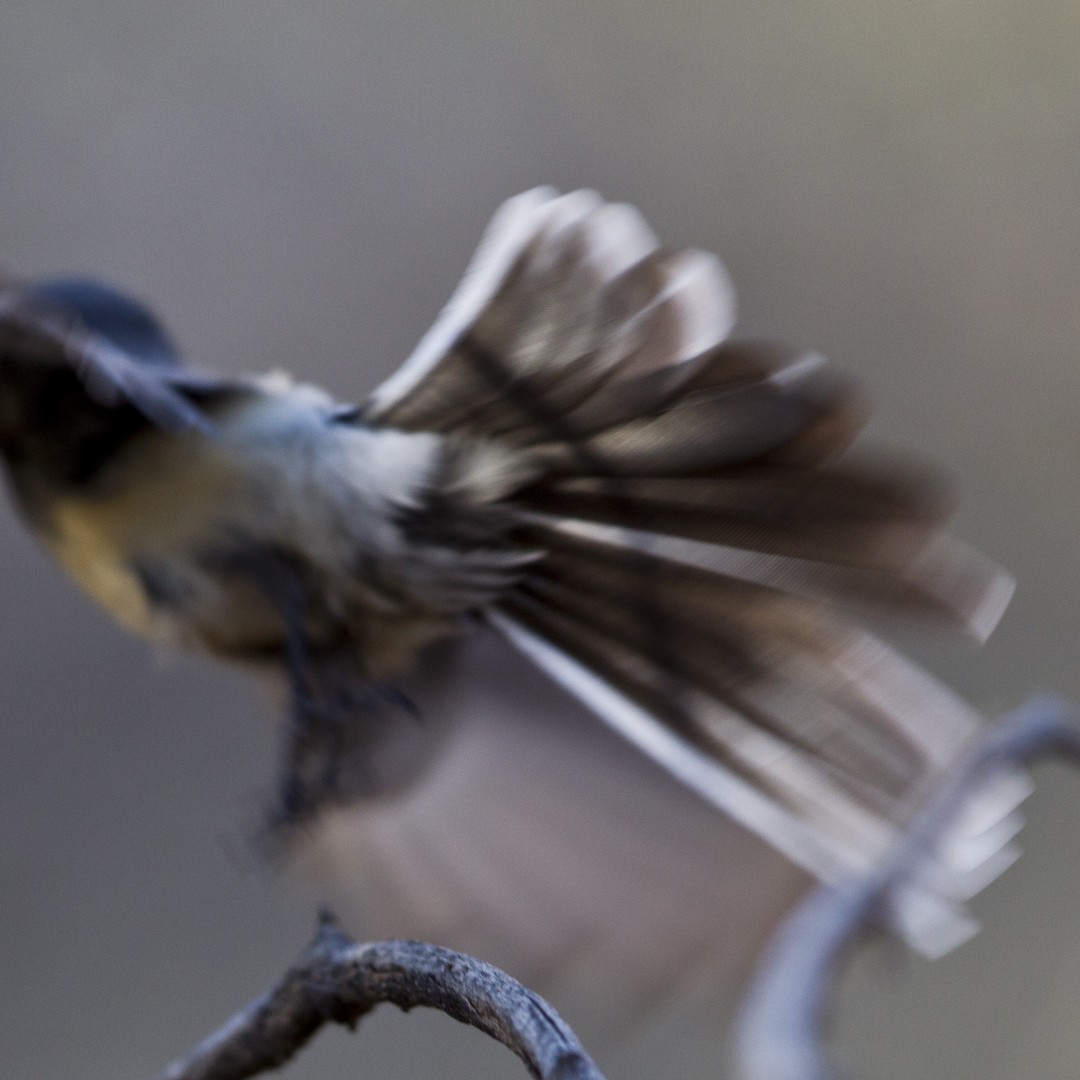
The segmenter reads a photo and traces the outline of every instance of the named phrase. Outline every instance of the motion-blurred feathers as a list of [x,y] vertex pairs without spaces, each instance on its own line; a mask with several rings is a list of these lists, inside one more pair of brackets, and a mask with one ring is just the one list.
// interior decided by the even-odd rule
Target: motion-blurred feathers
[[[356,409],[281,376],[221,380],[184,369],[165,332],[142,306],[98,283],[69,280],[8,286],[0,295],[0,444],[18,503],[40,536],[96,599],[141,634],[285,673],[293,703],[276,821],[290,844],[330,858],[337,880],[363,896],[364,932],[405,934],[470,948],[526,977],[585,969],[614,973],[627,1000],[657,991],[695,958],[748,952],[753,923],[770,924],[803,880],[750,839],[755,834],[808,874],[827,881],[870,867],[980,724],[972,709],[856,622],[859,613],[890,613],[986,637],[1009,601],[1011,579],[941,529],[948,508],[935,479],[903,464],[871,466],[844,455],[864,416],[860,397],[816,355],[728,340],[735,308],[724,268],[709,254],[664,252],[638,212],[587,193],[536,189],[510,200],[498,211],[457,292],[407,362]],[[1006,862],[1023,779],[1005,778],[930,861],[923,882],[896,901],[896,927],[923,951],[940,952],[971,931],[962,903]],[[582,705],[652,762],[636,757],[592,725]],[[519,672],[507,642],[562,689]]]

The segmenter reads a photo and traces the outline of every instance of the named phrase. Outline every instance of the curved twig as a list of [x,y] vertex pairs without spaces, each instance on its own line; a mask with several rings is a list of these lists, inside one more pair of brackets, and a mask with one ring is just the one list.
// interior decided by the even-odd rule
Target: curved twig
[[837,886],[823,886],[813,891],[784,923],[767,950],[741,1008],[732,1043],[738,1080],[837,1080],[825,1050],[825,1032],[836,985],[847,957],[862,933],[880,926],[880,915],[893,891],[917,874],[923,858],[988,774],[1005,766],[1022,766],[1041,756],[1057,755],[1080,767],[1080,727],[1070,706],[1057,698],[1039,698],[1000,719],[977,743],[965,763],[941,786],[874,874]]
[[500,970],[464,954],[423,943],[396,940],[357,945],[345,936],[329,916],[324,915],[313,942],[277,985],[233,1017],[222,1028],[160,1074],[157,1080],[242,1080],[286,1063],[329,1020],[352,1027],[378,1004],[388,1001],[405,1010],[418,1006],[433,1007],[492,1036],[517,1054],[537,1080],[604,1080],[568,1026],[546,1002]]

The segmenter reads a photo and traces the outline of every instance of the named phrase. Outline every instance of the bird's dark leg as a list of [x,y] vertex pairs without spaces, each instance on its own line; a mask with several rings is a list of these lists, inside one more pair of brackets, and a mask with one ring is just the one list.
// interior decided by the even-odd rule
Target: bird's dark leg
[[289,722],[280,777],[279,802],[275,816],[278,826],[287,827],[298,825],[313,809],[316,801],[307,767],[315,751],[333,731],[325,706],[312,682],[315,672],[304,630],[304,594],[302,584],[297,580],[283,593],[280,604],[285,630],[284,653],[290,697]]
[[366,677],[358,646],[352,641],[312,642],[307,628],[312,602],[302,567],[285,552],[264,551],[245,557],[241,568],[279,611],[283,625],[282,655],[290,696],[289,723],[285,739],[277,800],[270,819],[270,833],[280,835],[304,826],[325,806],[381,791],[386,785],[373,756],[402,713],[414,719],[419,715],[415,706],[402,692]]
[[318,650],[309,640],[304,626],[309,597],[302,573],[295,561],[282,552],[264,551],[244,559],[244,571],[281,613],[283,628],[283,658],[290,698],[289,723],[285,740],[277,801],[269,822],[273,832],[295,828],[311,818],[320,805],[333,798],[341,784],[339,775],[346,743],[344,710],[337,709],[327,686]]

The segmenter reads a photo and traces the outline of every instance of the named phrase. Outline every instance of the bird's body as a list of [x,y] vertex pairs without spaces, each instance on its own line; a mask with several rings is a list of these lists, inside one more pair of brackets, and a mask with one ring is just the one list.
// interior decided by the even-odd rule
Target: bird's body
[[40,515],[49,545],[87,591],[130,628],[151,638],[237,658],[267,656],[284,648],[285,630],[282,612],[242,570],[255,548],[269,549],[292,561],[307,596],[306,622],[313,643],[349,632],[366,655],[392,632],[391,623],[425,619],[431,613],[396,553],[403,545],[394,532],[392,508],[421,492],[435,465],[435,440],[425,436],[383,432],[327,420],[329,399],[280,379],[252,384],[250,396],[211,411],[214,433],[142,433],[86,486],[53,499]]
[[[699,253],[665,254],[636,212],[582,191],[561,197],[538,188],[501,209],[457,294],[406,364],[357,409],[281,375],[225,380],[188,373],[162,329],[141,306],[95,283],[61,281],[10,289],[0,297],[0,445],[20,508],[50,549],[97,601],[140,635],[287,672],[295,701],[280,820],[310,827],[353,807],[371,836],[396,815],[464,825],[459,794],[431,804],[420,780],[406,799],[365,768],[403,712],[387,685],[421,663],[427,645],[483,621],[680,782],[813,874],[828,880],[873,863],[923,794],[978,730],[975,712],[843,613],[869,607],[954,626],[985,637],[1011,591],[1006,574],[941,532],[942,502],[923,475],[837,462],[860,425],[855,395],[814,356],[724,342],[733,318],[729,285],[718,262]],[[964,923],[951,898],[969,891],[970,860],[943,855],[936,877],[898,906],[898,925],[930,949]],[[596,889],[566,915],[584,933],[599,932]],[[977,832],[1011,813],[1017,789],[988,804]],[[507,900],[507,920],[520,926],[530,902]],[[531,719],[527,739],[544,740],[544,718]],[[392,928],[421,936],[437,919]],[[538,851],[554,839],[538,821]]]
[[254,558],[272,553],[293,570],[302,600],[305,633],[309,647],[343,646],[363,659],[367,670],[380,676],[401,670],[424,641],[451,631],[455,616],[481,605],[509,579],[522,556],[503,545],[495,528],[467,548],[453,532],[452,516],[468,513],[467,499],[445,507],[448,543],[410,539],[407,523],[441,495],[439,483],[455,453],[440,436],[368,427],[321,391],[277,374],[245,381],[205,408],[213,430],[165,431],[146,426],[112,449],[107,459],[75,483],[56,486],[40,475],[35,460],[11,468],[15,490],[48,546],[86,591],[130,629],[161,643],[198,648],[231,660],[281,659],[286,646],[286,619],[271,584],[248,573]]

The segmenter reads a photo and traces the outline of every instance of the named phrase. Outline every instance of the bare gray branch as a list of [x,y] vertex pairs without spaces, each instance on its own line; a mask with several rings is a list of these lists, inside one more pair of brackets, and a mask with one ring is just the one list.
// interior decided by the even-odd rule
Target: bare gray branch
[[737,1080],[836,1080],[838,1074],[825,1052],[826,1026],[835,988],[847,958],[861,935],[882,928],[890,895],[917,875],[925,855],[989,774],[1002,767],[1024,765],[1041,756],[1056,755],[1080,766],[1080,727],[1070,706],[1056,698],[1039,698],[1000,719],[975,746],[966,761],[940,787],[879,868],[863,879],[817,889],[801,903],[777,933],[759,966],[758,973],[745,998],[734,1034],[733,1045]]
[[186,1056],[170,1065],[156,1080],[241,1080],[285,1064],[328,1021],[352,1027],[379,1003],[390,1002],[405,1010],[418,1006],[433,1007],[488,1034],[515,1052],[538,1080],[604,1080],[568,1026],[546,1002],[501,971],[472,957],[431,945],[409,941],[387,941],[357,946],[325,916],[311,945],[276,986],[250,1004]]

